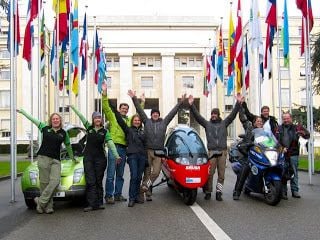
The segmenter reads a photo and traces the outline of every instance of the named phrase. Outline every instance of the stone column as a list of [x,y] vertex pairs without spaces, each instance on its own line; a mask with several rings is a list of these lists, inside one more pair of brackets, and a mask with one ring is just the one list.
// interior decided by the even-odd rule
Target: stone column
[[119,85],[120,89],[119,90],[118,107],[120,103],[128,103],[130,107],[129,111],[129,115],[136,111],[131,111],[134,107],[130,98],[127,94],[127,91],[133,87],[132,70],[132,59],[133,53],[131,52],[121,52],[123,53],[119,53],[120,69],[120,79]]

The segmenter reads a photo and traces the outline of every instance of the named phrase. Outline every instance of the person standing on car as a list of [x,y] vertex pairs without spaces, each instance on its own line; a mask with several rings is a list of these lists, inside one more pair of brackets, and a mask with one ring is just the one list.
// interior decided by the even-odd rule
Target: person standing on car
[[103,126],[101,113],[97,112],[93,112],[92,117],[92,124],[90,124],[86,118],[73,106],[70,106],[73,111],[77,114],[87,131],[86,144],[84,150],[84,168],[86,183],[86,191],[88,206],[83,210],[86,212],[99,209],[104,209],[103,202],[103,184],[102,184],[105,168],[106,170],[107,162],[105,148],[105,143],[107,143],[108,147],[116,160],[117,161],[121,160],[119,155],[108,131]]
[[225,175],[225,171],[227,154],[227,128],[232,122],[235,118],[239,110],[242,101],[242,96],[237,94],[237,102],[231,112],[223,121],[220,116],[220,112],[218,108],[213,108],[211,112],[211,117],[209,121],[202,117],[198,111],[193,103],[194,99],[192,95],[189,96],[189,102],[190,108],[196,120],[199,124],[205,128],[207,140],[208,155],[209,157],[214,156],[210,161],[211,164],[209,176],[207,183],[204,185],[203,190],[205,194],[205,200],[210,200],[213,187],[213,177],[216,167],[218,170],[218,178],[216,188],[216,200],[222,201],[222,193]]
[[[275,135],[275,133],[278,127],[278,123],[275,117],[270,115],[270,108],[267,106],[263,106],[261,109],[261,113],[260,117],[262,118],[263,122],[263,127],[265,131],[271,133]],[[246,102],[243,102],[242,106],[244,109],[245,115],[247,116],[248,120],[252,122],[253,123],[256,117],[256,115],[252,114],[249,110],[247,106]]]
[[[275,135],[279,142],[284,148],[286,161],[285,166],[287,168],[291,166],[294,176],[290,181],[291,190],[292,194],[292,197],[297,198],[301,198],[299,191],[298,175],[299,157],[299,148],[300,150],[299,141],[299,136],[305,139],[309,139],[310,135],[309,131],[299,124],[300,125],[293,124],[292,115],[288,113],[283,113],[282,118],[282,124],[278,128]],[[284,180],[282,191],[282,199],[288,200],[287,193],[287,180]]]
[[38,213],[44,213],[50,214],[54,212],[53,205],[53,198],[54,192],[58,185],[60,184],[61,172],[60,151],[62,143],[64,143],[66,147],[69,157],[75,161],[68,133],[62,128],[63,124],[62,117],[57,113],[53,113],[49,118],[48,124],[44,123],[30,115],[22,109],[16,111],[23,115],[38,127],[38,128],[42,134],[42,142],[40,148],[37,153],[38,157],[39,180],[40,182],[40,197],[36,197],[34,200],[36,204],[36,209]]
[[130,90],[129,89],[128,94],[131,97],[137,111],[141,118],[144,125],[144,129],[146,138],[147,150],[148,162],[148,166],[145,171],[144,181],[142,184],[142,189],[147,192],[147,196],[146,200],[151,202],[152,198],[152,191],[148,190],[159,176],[161,169],[161,158],[154,155],[154,150],[162,150],[164,146],[165,136],[166,130],[168,125],[174,117],[178,111],[179,107],[183,104],[186,95],[183,95],[180,101],[176,105],[168,114],[164,119],[160,118],[160,111],[157,109],[151,109],[151,118],[148,118],[146,114],[140,105],[134,91]]
[[[107,94],[107,84],[104,82],[102,85],[102,108],[105,115],[106,119],[109,123],[109,127],[110,134],[115,144],[117,151],[121,157],[121,161],[116,161],[112,153],[108,152],[108,158],[106,179],[105,188],[105,199],[107,204],[113,204],[117,201],[128,201],[122,194],[122,190],[124,182],[124,178],[123,178],[126,160],[126,151],[127,145],[125,133],[123,131],[116,120],[115,115],[111,108],[109,104],[109,100]],[[120,103],[119,108],[119,112],[126,124],[130,127],[130,119],[127,115],[130,106],[126,103]],[[142,98],[142,105],[144,105],[144,98]]]
[[137,114],[132,116],[131,121],[130,128],[123,119],[119,112],[112,106],[112,108],[115,114],[116,119],[120,126],[123,130],[126,136],[127,146],[126,153],[127,151],[127,163],[129,164],[130,172],[129,200],[128,207],[133,207],[135,203],[143,203],[143,200],[139,198],[140,186],[143,172],[147,161],[146,146],[146,140],[144,132],[142,126],[142,122],[140,116]]

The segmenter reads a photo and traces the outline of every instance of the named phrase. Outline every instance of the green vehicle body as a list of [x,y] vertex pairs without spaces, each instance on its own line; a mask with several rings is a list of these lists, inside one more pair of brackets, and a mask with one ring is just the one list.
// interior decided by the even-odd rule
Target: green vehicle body
[[[75,138],[79,139],[79,135],[83,135],[80,141],[76,143],[72,143],[72,147],[74,151],[75,157],[78,161],[76,162],[72,160],[67,158],[67,154],[64,148],[61,152],[61,178],[60,183],[55,192],[54,196],[54,200],[72,200],[82,202],[85,198],[85,192],[86,184],[85,180],[84,171],[82,151],[84,143],[80,144],[81,140],[85,140],[85,129],[78,127],[73,126],[68,129],[68,133],[72,133],[74,134],[69,134],[71,142]],[[34,198],[40,195],[40,188],[39,175],[38,164],[36,160],[25,169],[21,178],[21,186],[25,201],[26,205],[30,208],[35,208]]]

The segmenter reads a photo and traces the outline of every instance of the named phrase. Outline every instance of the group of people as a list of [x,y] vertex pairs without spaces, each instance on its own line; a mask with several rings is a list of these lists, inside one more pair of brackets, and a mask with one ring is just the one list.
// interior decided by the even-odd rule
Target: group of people
[[[154,154],[155,150],[163,150],[167,126],[187,99],[185,94],[181,99],[164,118],[160,118],[160,111],[152,108],[150,118],[144,113],[144,96],[141,97],[142,102],[140,103],[134,91],[129,90],[127,94],[131,97],[137,113],[130,117],[127,116],[129,105],[125,103],[120,103],[118,110],[109,101],[107,94],[107,85],[102,84],[102,106],[105,117],[108,122],[108,129],[104,128],[101,112],[93,112],[91,124],[74,106],[70,106],[80,119],[87,131],[86,145],[83,154],[83,160],[86,183],[86,194],[88,206],[84,208],[85,212],[104,208],[104,199],[107,204],[113,204],[117,201],[127,201],[122,192],[124,180],[123,176],[126,161],[130,169],[130,178],[128,207],[132,207],[137,203],[141,203],[145,201],[152,201],[152,185],[159,176],[161,169],[161,159]],[[227,128],[236,117],[240,110],[240,122],[251,122],[253,129],[250,134],[254,136],[255,129],[262,129],[267,133],[274,135],[285,149],[288,163],[293,167],[295,175],[291,182],[292,197],[300,198],[299,191],[297,170],[298,166],[299,144],[298,140],[300,136],[308,138],[310,133],[300,125],[293,125],[291,113],[284,113],[282,117],[283,124],[279,126],[275,118],[269,115],[269,108],[264,106],[261,110],[261,116],[256,116],[249,111],[243,97],[239,95],[235,96],[237,101],[232,111],[226,118],[222,119],[218,108],[212,108],[210,120],[207,120],[201,116],[194,104],[194,97],[190,95],[187,102],[193,115],[200,125],[204,127],[207,140],[208,156],[211,156],[209,178],[203,189],[205,199],[210,200],[213,189],[213,175],[217,168],[218,178],[216,186],[216,201],[222,201],[227,154]],[[63,130],[63,122],[61,116],[55,112],[51,115],[47,124],[39,121],[21,109],[17,111],[24,115],[38,127],[42,134],[42,143],[38,152],[38,162],[40,186],[40,197],[35,198],[37,213],[53,213],[53,194],[60,181],[61,163],[59,154],[62,142],[66,147],[70,158],[75,161],[67,132]],[[233,196],[234,200],[238,200],[245,180],[248,173],[248,167],[244,166],[237,180]],[[283,181],[283,198],[287,200],[287,182]],[[105,192],[102,182],[106,171]],[[105,143],[109,148],[107,156],[105,150]]]

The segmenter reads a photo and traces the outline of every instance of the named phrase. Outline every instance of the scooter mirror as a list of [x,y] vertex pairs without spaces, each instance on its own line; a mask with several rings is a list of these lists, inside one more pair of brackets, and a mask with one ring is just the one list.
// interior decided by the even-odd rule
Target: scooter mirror
[[166,157],[168,154],[167,148],[166,148],[162,150],[155,150],[154,152],[155,156],[162,157]]

